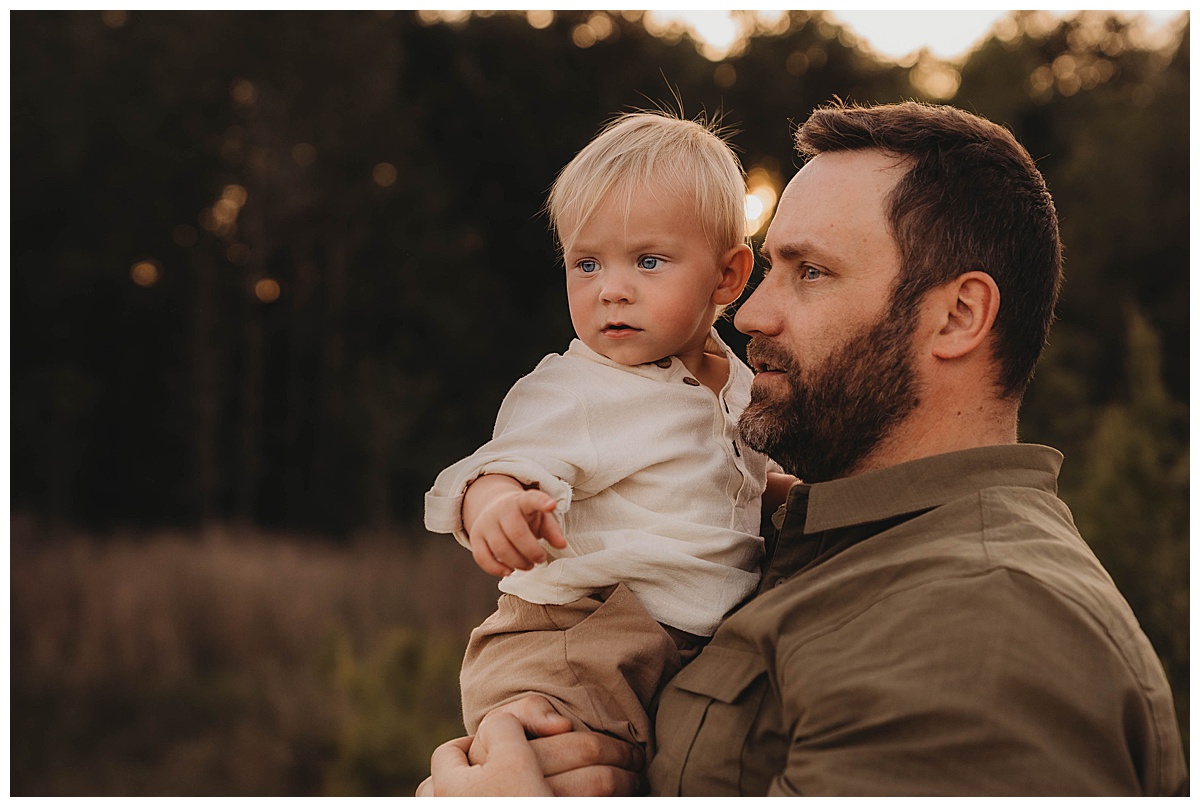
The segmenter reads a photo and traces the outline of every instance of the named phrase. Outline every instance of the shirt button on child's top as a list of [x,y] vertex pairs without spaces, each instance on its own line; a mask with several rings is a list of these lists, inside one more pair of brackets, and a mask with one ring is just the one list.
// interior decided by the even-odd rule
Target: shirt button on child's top
[[653,363],[657,366],[661,368],[667,368],[671,366],[672,362],[670,357],[666,357]]
[[684,377],[683,380],[684,383],[690,386],[699,386],[700,382],[693,378],[689,377]]

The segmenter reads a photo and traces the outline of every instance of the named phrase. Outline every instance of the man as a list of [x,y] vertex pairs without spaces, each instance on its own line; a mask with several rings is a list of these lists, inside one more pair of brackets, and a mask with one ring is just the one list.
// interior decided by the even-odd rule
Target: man
[[[739,425],[746,440],[802,479],[775,517],[759,592],[725,621],[708,646],[662,693],[656,723],[658,750],[647,774],[654,795],[1141,795],[1186,793],[1187,775],[1170,692],[1160,664],[1130,610],[1080,536],[1056,491],[1061,456],[1051,448],[1017,444],[1017,411],[1050,327],[1060,282],[1060,247],[1054,206],[1034,163],[1006,130],[960,110],[909,103],[871,108],[818,109],[796,134],[807,163],[785,190],[762,250],[772,269],[735,317],[756,374],[753,398]],[[611,738],[567,732],[544,703],[532,697],[486,719],[472,747],[465,737],[434,754],[432,780],[421,789],[441,794],[633,792],[637,759]]]

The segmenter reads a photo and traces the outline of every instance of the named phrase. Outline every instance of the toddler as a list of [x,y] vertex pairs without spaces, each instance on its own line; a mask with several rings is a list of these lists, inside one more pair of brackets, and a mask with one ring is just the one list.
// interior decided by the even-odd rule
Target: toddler
[[792,479],[740,440],[737,419],[749,400],[752,371],[722,342],[712,324],[721,310],[739,298],[754,264],[744,233],[745,180],[738,160],[721,137],[706,125],[651,112],[616,118],[566,166],[551,190],[547,209],[563,254],[569,310],[576,336],[564,354],[549,354],[511,389],[499,410],[492,441],[441,473],[425,499],[426,528],[454,534],[484,570],[501,578],[498,610],[473,632],[461,672],[464,721],[471,734],[487,711],[532,692],[544,696],[577,727],[606,732],[652,751],[652,715],[658,689],[701,649],[727,612],[755,590],[762,551],[760,520],[770,466],[772,503],[780,503]]

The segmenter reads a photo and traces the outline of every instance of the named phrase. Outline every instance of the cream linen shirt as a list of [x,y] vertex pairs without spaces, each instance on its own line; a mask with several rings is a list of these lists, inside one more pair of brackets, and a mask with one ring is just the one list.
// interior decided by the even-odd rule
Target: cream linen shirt
[[529,571],[517,571],[500,582],[499,589],[536,604],[563,604],[623,581],[658,622],[698,635],[710,636],[727,612],[755,589],[764,544],[760,535],[761,499],[770,460],[742,443],[736,422],[749,401],[752,372],[712,330],[708,349],[728,357],[730,375],[719,396],[696,380],[677,357],[638,366],[619,365],[574,339],[565,354],[549,354],[511,389],[499,410],[492,441],[442,472],[425,498],[425,527],[433,533],[453,533],[461,544],[468,545],[462,522],[462,502],[467,485],[482,474],[505,474],[552,495],[568,547],[560,551],[547,547],[552,560]]

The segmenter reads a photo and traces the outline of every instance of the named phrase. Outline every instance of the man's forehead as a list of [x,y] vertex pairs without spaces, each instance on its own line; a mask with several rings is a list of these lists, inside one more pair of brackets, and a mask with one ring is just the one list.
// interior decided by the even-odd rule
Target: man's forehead
[[760,252],[779,260],[795,257],[795,253],[840,252],[846,247],[845,237],[867,233],[891,236],[886,220],[886,198],[909,167],[903,159],[875,149],[821,153],[810,159],[788,184],[781,197]]
[[909,161],[903,157],[872,148],[820,153],[810,158],[790,181],[782,194],[784,198],[798,194],[842,187],[849,187],[876,197],[886,195],[907,172],[910,167]]

